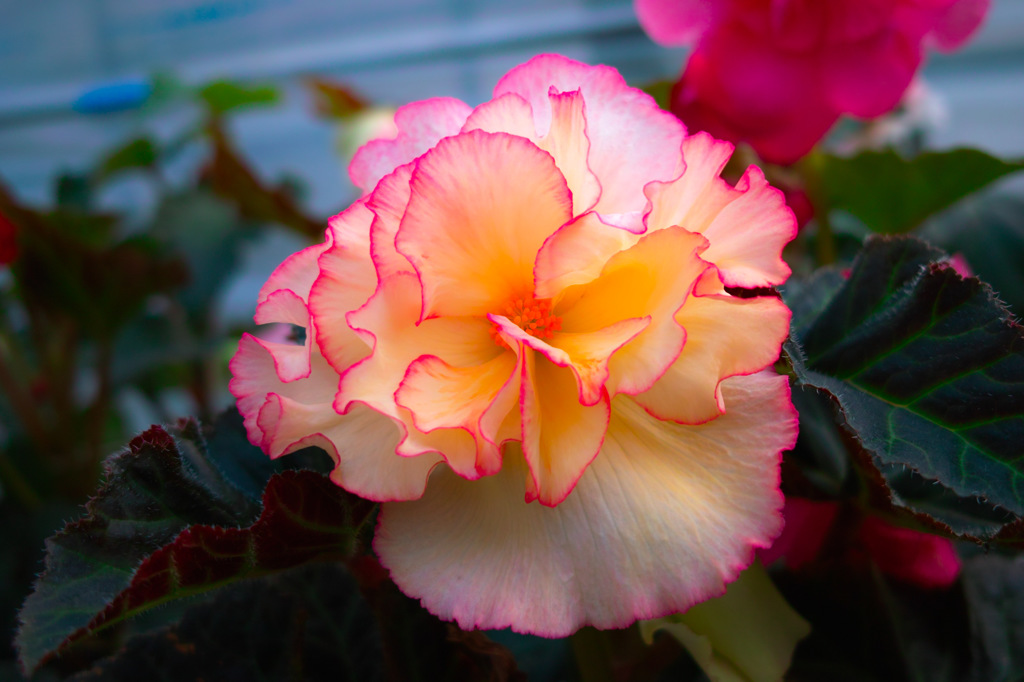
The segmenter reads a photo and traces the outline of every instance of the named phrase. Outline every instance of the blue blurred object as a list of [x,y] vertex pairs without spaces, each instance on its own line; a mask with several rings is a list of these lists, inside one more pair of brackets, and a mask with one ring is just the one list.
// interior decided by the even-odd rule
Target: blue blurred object
[[138,108],[146,101],[152,92],[152,84],[146,79],[135,79],[105,84],[89,89],[78,97],[72,104],[72,108],[76,113],[91,114],[106,113]]

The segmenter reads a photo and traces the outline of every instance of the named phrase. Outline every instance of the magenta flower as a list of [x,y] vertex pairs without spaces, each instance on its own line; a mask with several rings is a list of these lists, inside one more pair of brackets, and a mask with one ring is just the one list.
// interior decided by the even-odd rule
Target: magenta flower
[[335,483],[383,504],[374,547],[398,586],[438,615],[468,628],[503,628],[561,637],[586,624],[607,628],[682,610],[719,593],[780,530],[779,456],[795,440],[796,422],[786,379],[770,370],[788,333],[789,312],[776,296],[733,296],[726,288],[770,288],[789,277],[780,249],[796,234],[793,214],[755,166],[733,187],[718,177],[733,148],[702,133],[688,138],[680,122],[614,72],[548,54],[514,69],[498,83],[492,99],[474,109],[453,98],[412,103],[395,112],[396,136],[369,142],[355,155],[349,173],[367,195],[330,221],[326,241],[287,258],[261,290],[255,320],[304,326],[305,344],[271,343],[246,334],[232,363],[232,387],[251,439],[274,458],[315,443],[335,457]]
[[866,119],[879,116],[895,108],[921,65],[926,48],[951,50],[961,45],[981,23],[990,0],[634,0],[641,25],[655,41],[667,45],[694,44],[694,50],[672,95],[672,109],[689,126],[735,142],[746,141],[767,161],[790,164],[804,155],[819,141],[843,113]]
[[[876,516],[867,516],[860,521],[850,545],[842,547],[845,561],[870,560],[883,572],[897,579],[925,588],[946,588],[958,578],[962,564],[950,540],[935,535],[893,525]],[[839,508],[836,502],[821,502],[789,496],[786,500],[784,511],[786,525],[784,531],[770,548],[758,552],[759,558],[767,565],[781,558],[789,568],[796,569],[818,559],[826,540],[833,527]]]

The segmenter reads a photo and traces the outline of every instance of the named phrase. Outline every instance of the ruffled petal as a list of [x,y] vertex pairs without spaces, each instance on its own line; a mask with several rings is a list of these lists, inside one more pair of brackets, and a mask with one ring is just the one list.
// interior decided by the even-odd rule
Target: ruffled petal
[[589,66],[562,56],[549,54],[538,56],[512,70],[499,81],[494,91],[495,98],[510,92],[520,95],[531,104],[537,130],[545,133],[552,128],[553,110],[551,94],[579,91],[586,105],[587,136],[590,144],[588,155],[589,167],[602,185],[600,200],[594,209],[606,213],[622,213],[642,209],[642,188],[648,182],[676,177],[681,169],[680,159],[676,153],[686,131],[675,117],[660,109],[652,97],[629,86],[615,69],[605,66]]
[[[307,404],[331,404],[338,384],[338,375],[317,352],[311,353],[309,378],[300,378],[287,382],[280,377],[278,366],[282,361],[272,353],[282,344],[271,344],[244,333],[238,349],[228,365],[232,376],[228,389],[236,399],[250,442],[261,447],[264,437],[257,423],[259,411],[270,394],[276,394],[291,398]],[[295,345],[290,353],[301,352],[305,359],[306,349],[300,345]]]
[[[425,433],[441,428],[463,428],[475,437],[478,451],[474,467],[483,474],[495,473],[500,469],[501,460],[496,426],[487,427],[482,421],[484,416],[502,395],[502,389],[510,382],[518,361],[513,353],[506,352],[479,366],[469,367],[455,367],[434,356],[422,356],[410,365],[395,396],[396,403],[410,411],[416,428]],[[512,404],[506,401],[505,413],[512,409]]]
[[701,257],[717,266],[726,285],[750,288],[780,285],[787,280],[792,271],[781,255],[784,246],[796,236],[798,228],[793,211],[786,205],[784,193],[768,184],[761,169],[751,165],[736,184],[737,197],[720,211],[713,221],[701,231],[711,244]]
[[535,124],[531,105],[525,98],[510,92],[481,104],[473,110],[463,127],[462,132],[469,132],[475,130],[492,133],[506,133],[522,137],[536,142],[539,137]]
[[411,412],[395,403],[395,395],[410,365],[420,356],[426,354],[436,356],[455,367],[480,366],[503,352],[490,338],[490,324],[482,318],[442,318],[426,320],[418,324],[421,294],[417,278],[411,274],[397,274],[381,282],[376,292],[362,308],[348,315],[348,322],[359,335],[372,345],[372,353],[348,369],[341,378],[334,404],[338,413],[347,413],[355,403],[363,403],[397,421],[406,432],[398,448],[399,455],[412,456],[427,452],[440,452],[461,475],[475,478],[484,473],[476,470],[477,448],[472,433],[462,428],[439,428],[426,434],[416,427]]
[[645,187],[649,207],[645,216],[644,224],[649,232],[679,225],[692,232],[703,232],[720,211],[736,197],[736,191],[720,175],[734,151],[734,146],[729,142],[718,140],[704,132],[698,132],[684,139],[682,150],[685,168],[679,177],[668,182],[654,182]]
[[553,299],[569,286],[591,282],[598,277],[611,256],[636,243],[638,236],[629,230],[611,223],[606,217],[594,212],[588,212],[564,225],[547,239],[538,254],[534,270],[535,296],[541,299]]
[[338,415],[328,403],[309,405],[272,393],[260,410],[259,421],[264,434],[263,448],[273,459],[313,445],[323,449],[334,459],[335,467],[330,476],[335,483],[365,498],[375,501],[391,501],[417,499],[422,496],[430,470],[442,459],[436,455],[424,455],[417,457],[401,457],[395,453],[401,431],[392,420],[364,405],[357,405],[344,416]]
[[[311,288],[318,274],[316,263],[320,255],[330,247],[333,240],[328,231],[328,238],[324,243],[313,245],[293,254],[284,260],[274,271],[261,288],[257,298],[258,306],[268,299],[274,293],[280,291],[288,291],[305,304]],[[296,313],[293,316],[303,320],[307,319],[305,315]],[[287,320],[266,320],[268,321],[283,321]],[[302,327],[307,323],[301,322]]]
[[718,267],[727,285],[751,288],[776,285],[785,281],[791,272],[781,255],[783,247],[797,235],[796,217],[786,204],[784,194],[768,184],[759,168],[751,165],[733,189],[719,175],[732,152],[732,144],[715,140],[704,132],[688,137],[682,148],[687,167],[678,179],[665,183],[652,183],[645,190],[650,204],[645,220],[649,232],[678,224],[690,231],[702,233],[711,244],[701,257]]
[[690,296],[674,318],[686,332],[686,343],[677,359],[650,389],[635,396],[636,401],[658,418],[686,424],[699,424],[714,419],[727,410],[727,404],[721,391],[725,379],[731,376],[753,374],[770,365],[778,358],[782,342],[787,338],[791,313],[781,301],[773,297],[737,298],[724,293]]
[[412,161],[437,144],[441,139],[458,133],[471,112],[471,107],[457,99],[441,97],[406,104],[395,112],[395,122],[399,134],[393,139],[377,139],[366,144],[357,151],[349,167],[349,174],[354,184],[365,192],[371,191],[383,177],[402,165]]
[[462,132],[474,130],[497,133],[502,132],[527,138],[552,155],[558,168],[565,178],[573,199],[573,213],[578,215],[592,208],[601,194],[601,184],[588,165],[589,142],[586,131],[585,105],[580,91],[564,92],[551,92],[549,97],[552,114],[549,129],[540,133],[535,126],[533,111],[529,102],[517,94],[510,92],[478,106],[466,122]]
[[553,363],[543,356],[525,348],[520,352],[527,353],[520,397],[522,428],[522,450],[530,472],[525,493],[525,501],[539,500],[542,505],[554,506],[564,501],[601,448],[608,424],[610,405],[608,393],[604,390],[595,404],[585,405],[580,402],[578,384],[572,372]]
[[350,328],[346,320],[346,315],[363,305],[376,289],[376,275],[368,256],[353,251],[341,242],[337,242],[322,253],[318,261],[319,275],[309,293],[309,309],[315,330],[315,341],[320,351],[339,375],[370,352],[367,343]]
[[[710,266],[698,255],[707,248],[707,239],[679,227],[673,227],[645,235],[634,246],[611,256],[597,280],[567,292],[562,304],[555,309],[562,316],[563,328],[570,331],[606,325],[613,319],[640,318],[650,320],[644,329],[615,352],[608,364],[608,391],[613,395],[617,392],[635,393],[646,390],[667,370],[682,350],[686,335],[674,316],[683,305],[701,274]],[[563,347],[557,335],[551,345]]]
[[370,255],[378,277],[382,279],[401,272],[414,272],[411,263],[397,251],[395,240],[410,197],[410,184],[414,163],[409,163],[399,167],[393,172],[381,179],[376,189],[367,199],[367,205],[374,215],[370,229]]
[[439,316],[484,315],[533,290],[533,264],[544,240],[571,218],[571,195],[551,156],[521,137],[472,131],[443,141],[418,161],[411,182],[412,194],[397,237],[397,248],[415,267],[423,285],[423,319]]
[[656,421],[625,397],[617,398],[605,447],[584,473],[571,495],[555,508],[523,503],[525,463],[510,452],[500,474],[471,483],[438,469],[420,501],[384,504],[375,542],[376,551],[400,588],[441,618],[454,620],[465,629],[503,628],[560,638],[587,624],[600,628],[623,628],[638,618],[663,617],[718,594],[753,558],[753,547],[767,546],[781,528],[782,497],[777,488],[780,452],[794,444],[796,421],[785,377],[765,374],[728,380],[723,388],[730,411],[704,426],[672,426]]

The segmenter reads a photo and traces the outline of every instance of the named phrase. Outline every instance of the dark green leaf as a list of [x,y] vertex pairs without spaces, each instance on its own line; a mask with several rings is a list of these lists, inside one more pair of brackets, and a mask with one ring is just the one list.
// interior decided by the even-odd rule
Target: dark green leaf
[[206,85],[199,90],[198,95],[212,113],[216,115],[220,115],[236,109],[255,106],[264,106],[278,102],[280,97],[276,88],[270,85],[252,85],[224,80],[219,80]]
[[58,209],[81,211],[88,211],[91,207],[93,195],[91,182],[87,176],[74,173],[63,173],[56,179],[55,193],[56,205]]
[[907,160],[894,151],[867,151],[850,158],[823,155],[815,159],[821,194],[829,210],[846,210],[856,216],[875,232],[888,234],[905,232],[917,227],[925,218],[950,206],[958,200],[1011,173],[1024,169],[1024,162],[1002,160],[974,149],[958,149],[953,151],[924,153]]
[[183,529],[194,523],[215,523],[225,525],[244,523],[254,513],[251,507],[233,505],[218,499],[196,476],[189,464],[181,456],[172,434],[160,427],[153,428],[132,440],[127,450],[109,459],[106,464],[106,483],[86,506],[87,516],[70,524],[47,541],[45,569],[19,615],[22,624],[15,641],[25,669],[33,670],[43,658],[58,648],[68,635],[83,627],[130,583],[135,570],[144,558],[170,541]]
[[[795,371],[803,383],[829,391],[837,399],[849,428],[865,448],[885,464],[905,465],[953,490],[959,497],[980,497],[1020,515],[1024,512],[1024,461],[1020,456],[1020,445],[1024,440],[1024,331],[1008,315],[989,287],[976,279],[964,279],[943,262],[944,254],[916,239],[878,238],[869,240],[845,284],[835,294],[819,313],[801,321],[795,335],[804,353],[790,346]],[[793,301],[795,309],[807,308],[802,301]]]
[[972,668],[970,676],[965,678],[971,682],[1019,682],[1024,679],[1024,556],[1010,558],[993,554],[974,557],[965,562],[962,578],[969,613]]
[[141,137],[132,140],[108,154],[100,164],[97,173],[99,180],[104,181],[120,173],[128,170],[153,167],[156,163],[158,158],[158,150],[151,138]]
[[978,193],[926,222],[921,232],[924,236],[950,253],[958,253],[964,257],[968,265],[977,276],[992,286],[999,296],[1019,316],[1024,315],[1024,192],[1001,187],[996,190]]
[[72,678],[77,682],[104,680],[135,682],[141,680],[176,682],[180,680],[282,680],[365,681],[382,680],[384,664],[380,642],[371,613],[351,575],[339,564],[324,564],[305,567],[274,576],[239,584],[220,591],[210,602],[193,607],[178,624],[162,632],[132,638],[117,654],[93,665],[91,669]]
[[[154,427],[132,441],[128,449],[106,461],[106,483],[86,506],[87,515],[48,540],[45,570],[19,616],[22,622],[16,642],[23,665],[29,670],[85,635],[163,602],[203,592],[241,577],[262,575],[324,556],[338,556],[350,551],[354,534],[369,503],[356,500],[316,472],[287,472],[274,478],[264,493],[257,478],[283,469],[279,462],[269,467],[226,464],[235,458],[268,461],[258,449],[226,434],[207,441],[195,421],[183,421],[174,429]],[[240,419],[221,421],[221,427],[241,429]],[[310,461],[302,455],[283,466]],[[262,513],[258,494],[255,488],[264,494]]]
[[644,92],[654,98],[659,107],[667,111],[670,110],[671,102],[671,93],[676,81],[666,79],[645,84],[641,88]]
[[350,495],[322,475],[312,471],[286,471],[271,478],[263,497],[263,510],[259,518],[248,528],[226,528],[204,525],[194,525],[184,530],[170,543],[148,556],[134,572],[130,584],[83,628],[71,634],[62,646],[166,602],[201,594],[230,583],[266,575],[313,561],[342,560],[352,555],[358,531],[374,508],[374,504]]

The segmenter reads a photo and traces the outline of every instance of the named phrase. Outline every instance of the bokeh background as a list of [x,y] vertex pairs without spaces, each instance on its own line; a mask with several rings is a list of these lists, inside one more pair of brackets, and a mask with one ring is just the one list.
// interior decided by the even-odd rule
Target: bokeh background
[[[659,48],[640,30],[630,0],[146,0],[0,0],[0,181],[22,204],[44,210],[56,204],[61,175],[89,176],[108,153],[130,140],[147,136],[167,147],[203,118],[195,107],[155,105],[154,83],[173,83],[178,90],[221,80],[272,85],[280,95],[276,104],[235,111],[222,122],[233,148],[268,186],[288,185],[307,216],[322,222],[355,198],[347,176],[345,142],[354,124],[316,116],[309,78],[317,75],[341,84],[372,105],[393,106],[432,96],[454,96],[474,105],[486,99],[499,76],[539,52],[558,52],[587,62],[612,64],[637,86],[678,76],[687,50]],[[926,88],[916,108],[931,147],[975,146],[1005,158],[1024,156],[1024,0],[996,0],[982,29],[966,48],[950,55],[932,54],[923,73]],[[268,224],[251,233],[232,253],[214,290],[204,292],[220,338],[250,326],[257,289],[282,257],[310,242],[310,233]],[[169,195],[194,182],[210,159],[209,146],[193,143],[160,158],[162,185],[138,173],[123,173],[92,186],[88,211],[120,214],[119,236],[152,232],[154,217]],[[197,413],[197,404],[187,391],[163,390],[154,401],[140,400],[129,381],[112,396],[121,427],[108,430],[107,446],[117,447],[118,436],[176,416]],[[231,403],[223,373],[206,381],[214,389],[200,412],[210,413]],[[10,286],[9,274],[0,269],[0,287]],[[215,249],[211,258],[203,267],[217,267]]]

